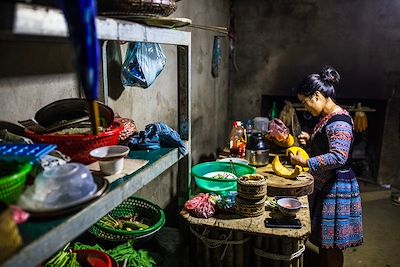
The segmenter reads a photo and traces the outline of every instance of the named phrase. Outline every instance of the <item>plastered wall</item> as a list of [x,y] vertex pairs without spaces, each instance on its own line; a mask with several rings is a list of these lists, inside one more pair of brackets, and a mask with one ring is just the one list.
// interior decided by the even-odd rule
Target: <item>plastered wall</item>
[[[47,104],[60,99],[79,96],[78,87],[72,63],[73,54],[66,39],[48,40],[44,38],[26,40],[0,40],[0,120],[15,122],[33,117],[37,110]],[[197,162],[200,155],[214,153],[218,147],[225,146],[227,131],[226,127],[227,115],[228,79],[229,72],[228,65],[228,38],[222,38],[222,61],[220,67],[219,77],[214,79],[211,75],[211,64],[213,41],[215,33],[188,27],[182,30],[192,31],[192,67],[192,149],[193,163]],[[165,68],[152,86],[148,89],[134,88],[127,88],[119,93],[118,97],[109,98],[109,105],[122,116],[134,119],[138,128],[143,130],[147,124],[160,120],[177,129],[177,95],[176,46],[162,46],[168,60]],[[171,16],[190,18],[194,24],[221,26],[227,27],[229,20],[229,0],[209,0],[203,1],[185,0],[178,2],[178,10]],[[169,204],[176,192],[176,167],[165,173],[152,183],[137,193],[165,207]],[[123,44],[120,55],[125,56]],[[114,83],[120,77],[112,77]]]

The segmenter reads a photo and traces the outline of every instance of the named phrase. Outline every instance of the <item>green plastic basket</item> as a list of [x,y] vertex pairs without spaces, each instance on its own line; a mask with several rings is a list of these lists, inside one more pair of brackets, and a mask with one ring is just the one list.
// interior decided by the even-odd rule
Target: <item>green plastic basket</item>
[[31,164],[27,163],[11,162],[0,162],[0,201],[10,204],[15,203],[20,195],[23,191],[25,186],[27,176],[32,168]]
[[219,162],[207,162],[205,163],[198,164],[192,167],[191,172],[195,179],[197,186],[207,191],[216,192],[230,190],[236,190],[237,179],[221,179],[215,178],[205,177],[206,174],[213,172],[226,172],[235,174],[238,177],[248,174],[256,174],[256,169],[248,165],[239,163]]
[[130,197],[124,201],[118,206],[109,213],[109,215],[116,219],[121,218],[127,216],[132,216],[137,215],[148,219],[153,223],[150,227],[144,230],[136,230],[132,231],[120,230],[105,226],[99,221],[89,229],[89,232],[95,235],[96,237],[110,241],[117,241],[137,239],[142,239],[153,235],[164,225],[165,221],[165,215],[163,209],[157,205],[151,202],[141,198],[134,197]]

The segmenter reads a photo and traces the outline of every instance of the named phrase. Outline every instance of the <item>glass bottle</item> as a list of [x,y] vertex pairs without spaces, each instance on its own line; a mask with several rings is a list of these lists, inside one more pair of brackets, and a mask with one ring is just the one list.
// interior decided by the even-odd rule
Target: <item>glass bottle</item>
[[276,103],[275,100],[272,104],[272,106],[269,112],[269,116],[270,120],[272,120],[276,118],[277,118],[277,110]]

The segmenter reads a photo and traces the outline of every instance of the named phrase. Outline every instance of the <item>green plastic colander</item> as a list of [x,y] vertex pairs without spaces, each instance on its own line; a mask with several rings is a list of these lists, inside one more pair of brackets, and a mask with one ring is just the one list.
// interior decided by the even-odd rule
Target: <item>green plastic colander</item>
[[99,221],[89,229],[89,232],[99,238],[110,241],[134,240],[138,239],[149,238],[157,232],[165,224],[165,214],[162,208],[155,204],[147,200],[136,197],[130,197],[124,201],[110,212],[109,215],[116,219],[124,217],[137,215],[140,217],[149,219],[152,223],[147,229],[130,231],[116,229],[106,226]]

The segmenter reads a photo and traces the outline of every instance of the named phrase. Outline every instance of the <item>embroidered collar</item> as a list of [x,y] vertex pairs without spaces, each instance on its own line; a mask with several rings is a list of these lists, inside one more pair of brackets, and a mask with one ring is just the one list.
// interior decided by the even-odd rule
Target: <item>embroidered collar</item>
[[325,126],[329,119],[333,117],[335,115],[341,115],[341,114],[345,115],[349,115],[348,111],[345,110],[341,108],[340,108],[321,118],[317,125],[314,128],[311,136],[311,140],[312,140],[318,131],[319,133],[324,126]]

